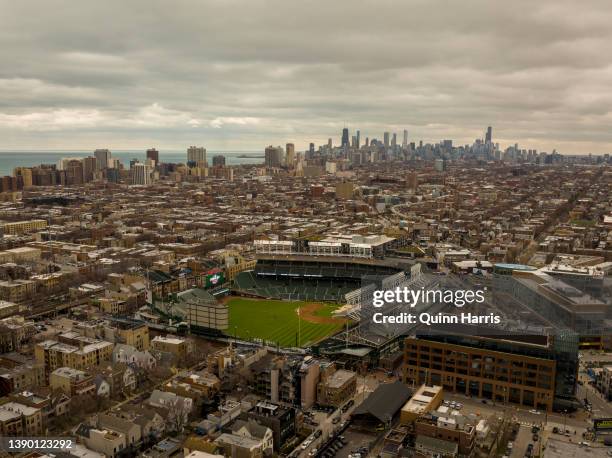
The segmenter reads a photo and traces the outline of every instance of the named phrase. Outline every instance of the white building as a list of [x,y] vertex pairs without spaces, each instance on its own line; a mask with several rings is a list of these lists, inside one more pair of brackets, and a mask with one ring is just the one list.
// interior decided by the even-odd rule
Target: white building
[[132,172],[132,184],[137,185],[150,185],[152,182],[151,175],[154,169],[149,165],[141,163],[137,163],[133,165]]

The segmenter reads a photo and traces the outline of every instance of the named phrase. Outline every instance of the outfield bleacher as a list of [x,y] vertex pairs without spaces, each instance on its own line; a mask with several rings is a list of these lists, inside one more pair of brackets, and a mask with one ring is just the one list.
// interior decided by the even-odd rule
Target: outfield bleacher
[[341,263],[321,262],[309,262],[274,260],[259,260],[255,269],[255,273],[259,276],[294,277],[305,277],[309,276],[321,278],[334,279],[359,280],[365,276],[378,275],[383,276],[387,276],[398,272],[398,270],[387,266],[357,264],[348,262]]
[[289,260],[258,260],[255,270],[238,273],[234,281],[234,291],[243,294],[266,298],[313,301],[320,301],[344,303],[346,294],[361,287],[363,278],[370,276],[389,276],[397,273],[398,269],[382,265],[373,265],[345,262],[313,262]]
[[359,283],[355,281],[340,280],[336,281],[328,278],[296,277],[285,277],[257,275],[255,271],[246,271],[238,274],[234,282],[234,289],[238,292],[260,297],[293,300],[337,302],[342,302],[347,293],[359,287]]

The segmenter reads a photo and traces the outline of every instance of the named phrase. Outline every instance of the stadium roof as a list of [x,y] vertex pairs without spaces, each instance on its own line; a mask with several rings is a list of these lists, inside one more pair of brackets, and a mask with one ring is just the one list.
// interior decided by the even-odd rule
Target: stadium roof
[[530,266],[521,264],[501,263],[497,263],[493,266],[495,267],[504,269],[515,270],[522,270],[527,271],[538,270],[534,267]]
[[346,348],[341,350],[341,353],[346,354],[351,356],[364,357],[372,351],[372,348],[365,347],[362,347],[358,348]]

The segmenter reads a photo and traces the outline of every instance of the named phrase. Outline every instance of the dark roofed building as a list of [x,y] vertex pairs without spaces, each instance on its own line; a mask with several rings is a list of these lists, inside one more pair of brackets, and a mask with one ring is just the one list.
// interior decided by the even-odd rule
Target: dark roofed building
[[354,411],[351,417],[355,424],[363,426],[374,426],[381,423],[388,425],[391,421],[399,412],[402,407],[412,395],[412,390],[400,381],[392,383],[379,385],[374,392],[369,395]]
[[266,401],[261,401],[253,409],[248,412],[246,416],[247,420],[253,420],[262,425],[271,429],[273,433],[273,446],[276,451],[280,450],[290,438],[294,436],[296,431],[295,418],[295,410],[291,407],[286,407]]

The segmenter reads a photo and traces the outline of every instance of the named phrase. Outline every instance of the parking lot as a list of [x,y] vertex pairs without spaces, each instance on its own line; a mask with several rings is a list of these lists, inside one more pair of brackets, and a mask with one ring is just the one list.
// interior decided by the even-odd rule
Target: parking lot
[[329,441],[323,444],[321,448],[316,453],[316,457],[335,458],[347,458],[350,456],[354,458],[358,456],[366,456],[371,446],[376,439],[376,435],[368,432],[354,429],[349,426],[346,429],[342,430]]
[[370,433],[354,430],[351,428],[347,428],[343,434],[348,442],[348,445],[342,449],[336,454],[336,458],[346,458],[352,453],[357,452],[361,449],[365,448],[369,448],[370,444],[376,439],[376,436]]

